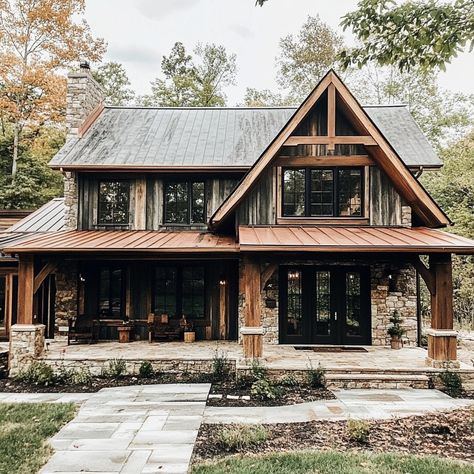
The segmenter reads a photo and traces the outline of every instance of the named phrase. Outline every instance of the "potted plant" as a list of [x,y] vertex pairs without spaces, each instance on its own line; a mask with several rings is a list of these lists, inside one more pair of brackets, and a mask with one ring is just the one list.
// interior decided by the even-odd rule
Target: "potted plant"
[[184,329],[184,342],[187,343],[191,343],[195,342],[196,337],[192,322],[186,320],[184,316],[183,315],[182,321],[182,325]]
[[119,339],[119,343],[126,343],[130,342],[130,335],[132,328],[132,324],[128,316],[127,315],[124,319],[123,324],[118,327]]
[[399,311],[395,311],[393,315],[390,319],[391,326],[389,327],[387,332],[391,337],[391,349],[400,349],[403,347],[402,338],[406,331],[403,329],[402,325],[403,321],[400,316],[398,312]]

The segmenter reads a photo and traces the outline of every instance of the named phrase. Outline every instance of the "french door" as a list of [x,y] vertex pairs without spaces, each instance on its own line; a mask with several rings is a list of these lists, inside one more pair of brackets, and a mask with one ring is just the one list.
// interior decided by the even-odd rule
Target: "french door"
[[303,344],[366,345],[371,343],[370,282],[370,276],[367,268],[353,267],[319,267],[311,266],[289,267],[280,267],[280,342],[290,344]]

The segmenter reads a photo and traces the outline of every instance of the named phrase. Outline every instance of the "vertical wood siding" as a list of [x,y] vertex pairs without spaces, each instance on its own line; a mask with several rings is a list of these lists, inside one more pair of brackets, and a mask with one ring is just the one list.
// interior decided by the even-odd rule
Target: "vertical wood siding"
[[370,169],[370,190],[369,194],[370,210],[370,225],[402,225],[402,201],[400,196],[395,189],[386,174],[377,167],[372,166]]

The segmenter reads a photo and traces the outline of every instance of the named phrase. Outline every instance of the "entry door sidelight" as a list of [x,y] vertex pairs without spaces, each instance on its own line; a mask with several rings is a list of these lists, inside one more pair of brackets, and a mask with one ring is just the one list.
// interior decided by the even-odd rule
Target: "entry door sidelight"
[[280,272],[280,342],[292,344],[370,344],[370,322],[371,318],[370,309],[370,279],[368,269],[352,267],[308,267],[283,267]]

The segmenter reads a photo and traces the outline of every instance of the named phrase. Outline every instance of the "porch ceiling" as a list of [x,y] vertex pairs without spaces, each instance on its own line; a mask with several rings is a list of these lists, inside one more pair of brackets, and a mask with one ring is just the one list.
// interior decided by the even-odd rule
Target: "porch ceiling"
[[239,230],[240,250],[245,251],[301,251],[324,252],[384,252],[437,253],[474,254],[474,241],[460,236],[437,230],[422,227],[418,228],[385,228],[381,227],[301,226],[240,226]]
[[87,252],[93,253],[128,252],[157,253],[196,253],[233,252],[238,251],[238,245],[233,237],[225,236],[220,236],[205,232],[191,231],[167,232],[151,231],[62,231],[33,237],[3,248],[5,253],[53,253],[62,252],[66,253]]

